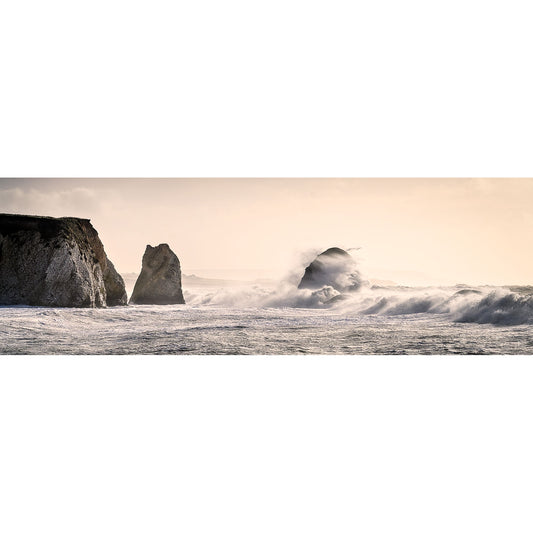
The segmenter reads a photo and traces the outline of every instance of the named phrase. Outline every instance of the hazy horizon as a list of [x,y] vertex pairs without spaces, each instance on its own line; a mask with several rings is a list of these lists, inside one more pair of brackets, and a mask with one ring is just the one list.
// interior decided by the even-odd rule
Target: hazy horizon
[[464,179],[346,178],[190,178],[5,179],[0,180],[0,212],[60,217],[67,216],[89,218],[100,235],[109,256],[120,272],[139,272],[146,244],[168,243],[178,256],[184,273],[230,279],[279,278],[298,268],[315,253],[336,245],[351,250],[364,276],[413,285],[468,283],[473,284],[533,284],[533,252],[531,244],[533,229],[533,179],[493,178]]

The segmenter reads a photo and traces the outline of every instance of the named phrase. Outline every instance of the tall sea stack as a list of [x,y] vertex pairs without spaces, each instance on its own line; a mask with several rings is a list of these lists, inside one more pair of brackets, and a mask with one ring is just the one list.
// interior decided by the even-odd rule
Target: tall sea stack
[[179,259],[167,244],[160,244],[154,248],[148,244],[142,259],[142,270],[135,284],[130,303],[139,304],[153,304],[157,305],[174,304],[183,304],[185,303],[182,291],[181,278],[181,271]]
[[116,305],[127,305],[127,297],[123,280],[107,257],[97,232],[88,219],[67,217],[61,218],[5,214],[0,214],[0,305],[24,305],[62,307],[101,307]]

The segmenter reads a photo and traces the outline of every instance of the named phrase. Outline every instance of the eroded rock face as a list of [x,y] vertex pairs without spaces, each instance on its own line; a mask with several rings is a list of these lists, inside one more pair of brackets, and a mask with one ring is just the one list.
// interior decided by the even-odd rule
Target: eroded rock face
[[179,259],[169,247],[168,244],[160,244],[155,247],[147,245],[142,261],[142,270],[136,282],[130,301],[130,303],[141,304],[156,304],[160,305],[171,304],[184,304],[181,281],[181,271]]
[[299,289],[319,289],[326,286],[330,286],[340,292],[350,291],[359,289],[362,283],[362,278],[356,266],[356,263],[349,253],[340,248],[333,247],[318,255],[308,266],[298,286]]
[[121,275],[116,270],[112,262],[107,257],[107,267],[104,271],[104,283],[106,290],[106,302],[108,306],[112,306],[127,305],[127,295],[125,287],[125,283]]
[[28,305],[62,307],[104,307],[108,305],[127,305],[127,297],[123,280],[107,257],[97,232],[88,220],[70,217],[60,218],[4,214],[0,214],[0,305]]

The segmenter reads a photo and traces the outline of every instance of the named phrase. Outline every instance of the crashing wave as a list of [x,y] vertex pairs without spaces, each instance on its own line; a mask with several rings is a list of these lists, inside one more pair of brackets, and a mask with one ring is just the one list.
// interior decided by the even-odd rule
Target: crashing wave
[[293,308],[326,309],[345,314],[397,316],[404,315],[438,315],[458,323],[474,323],[507,326],[533,323],[533,293],[524,287],[503,288],[466,286],[413,288],[409,287],[383,287],[371,286],[360,274],[355,261],[348,253],[338,248],[332,248],[319,255],[308,266],[298,286],[294,281],[283,281],[274,289],[257,286],[234,289],[221,289],[214,292],[199,294],[187,293],[188,301],[193,305],[212,305],[224,307]]
[[533,297],[519,294],[508,290],[508,292],[498,291],[492,291],[478,302],[466,308],[456,319],[457,322],[464,322],[487,323],[499,325],[510,325],[529,324],[533,323]]

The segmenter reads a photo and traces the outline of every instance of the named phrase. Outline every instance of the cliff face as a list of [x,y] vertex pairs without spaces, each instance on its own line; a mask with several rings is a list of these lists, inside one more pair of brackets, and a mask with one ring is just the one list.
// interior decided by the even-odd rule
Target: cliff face
[[142,261],[142,270],[136,282],[130,301],[131,303],[140,304],[156,304],[160,305],[169,304],[185,304],[182,292],[180,263],[178,258],[167,244],[161,244],[155,247],[147,245]]
[[107,257],[107,268],[105,268],[103,274],[104,284],[106,291],[106,304],[110,306],[127,305],[127,295],[125,287],[125,283],[122,277],[116,270],[112,262]]
[[122,279],[106,256],[103,245],[89,220],[76,218],[59,218],[0,214],[0,305],[29,305],[67,307],[104,307],[108,305],[126,305],[127,299],[124,283]]

